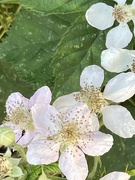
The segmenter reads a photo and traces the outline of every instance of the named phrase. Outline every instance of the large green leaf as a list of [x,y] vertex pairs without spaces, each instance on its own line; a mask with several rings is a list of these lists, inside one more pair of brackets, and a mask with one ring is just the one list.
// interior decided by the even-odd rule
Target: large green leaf
[[86,10],[86,9],[90,7],[90,5],[100,1],[101,2],[100,0],[94,0],[88,1],[90,0],[51,0],[51,4],[49,0],[28,0],[20,0],[20,2],[24,7],[29,9],[32,10],[46,14],[62,13],[77,12],[82,12]]
[[[86,66],[94,64],[100,65],[100,57],[102,50],[106,49],[105,44],[105,35],[103,31],[100,31],[88,25],[85,19],[84,15],[81,15],[76,22],[72,24],[72,26],[68,29],[60,43],[56,53],[53,60],[54,73],[56,77],[55,83],[54,94],[57,97],[63,94],[70,93],[72,92],[80,89],[80,85],[79,81],[80,79],[80,75],[82,71]],[[115,75],[107,72],[106,73],[106,77],[107,77],[105,82],[109,79]]]
[[66,31],[71,22],[76,16],[68,15],[62,16],[56,15],[52,15],[45,17],[35,13],[22,10],[17,16],[6,38],[4,38],[2,43],[0,46],[0,60],[8,61],[11,62],[16,69],[21,72],[23,77],[28,80],[31,81],[38,87],[46,83],[48,86],[52,86],[53,83],[52,68],[49,66],[57,45],[57,44],[61,38],[62,34]]

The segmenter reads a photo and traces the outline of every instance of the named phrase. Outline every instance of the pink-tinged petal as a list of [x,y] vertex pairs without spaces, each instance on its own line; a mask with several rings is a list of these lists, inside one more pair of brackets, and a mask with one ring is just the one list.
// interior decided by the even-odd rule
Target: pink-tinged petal
[[97,132],[93,132],[86,136],[87,135],[82,136],[83,140],[82,141],[81,137],[78,143],[78,146],[82,149],[84,153],[89,155],[92,156],[99,156],[104,154],[110,150],[113,144],[113,137],[111,135],[102,133],[98,131]]
[[124,5],[126,1],[127,0],[113,0],[116,2],[120,5]]
[[40,104],[40,105],[38,104],[37,106],[37,104],[33,106],[31,110],[32,111],[32,115],[35,127],[36,130],[37,128],[37,131],[44,135],[48,136],[52,136],[58,132],[61,125],[61,121],[59,117],[60,114],[59,113],[54,107],[49,105],[46,108],[46,105]]
[[129,180],[129,179],[131,176],[126,173],[122,172],[118,172],[114,171],[115,172],[112,172],[106,175],[99,180]]
[[63,117],[62,121],[66,123],[67,121],[67,124],[71,123],[75,124],[75,126],[79,129],[81,130],[79,131],[83,133],[85,131],[89,131],[87,132],[91,131],[95,131],[99,130],[99,122],[96,116],[92,115],[87,105],[83,103],[77,103],[76,105],[71,108],[67,111],[65,113]]
[[88,66],[85,68],[84,69],[82,72],[81,76],[80,77],[80,85],[83,89],[84,88],[87,86],[95,85],[94,86],[94,87],[98,87],[97,88],[101,86],[103,82],[104,78],[104,70],[98,66],[96,65],[92,65]]
[[121,137],[126,138],[131,138],[135,133],[135,121],[128,110],[125,108],[121,106],[117,105],[113,105],[111,106],[106,106],[106,107],[102,109],[103,119],[104,124],[109,130],[118,135]]
[[113,7],[111,6],[106,5],[108,4],[102,3],[98,3],[93,5],[86,11],[86,19],[89,24],[94,27],[101,30],[104,30],[112,26],[114,22],[115,19],[114,18],[112,14],[113,10]]
[[102,51],[101,56],[101,63],[102,67],[103,67],[107,70],[111,72],[115,72],[117,73],[128,70],[131,66],[131,64],[132,64],[135,57],[135,51],[131,51],[130,53],[130,50],[114,48],[112,48]]
[[22,109],[23,108],[28,108],[29,99],[25,98],[21,93],[17,92],[13,93],[8,97],[8,98],[6,102],[6,111],[9,116],[10,116],[15,109],[19,107],[21,106],[19,105],[23,105]]
[[35,104],[43,104],[47,105],[50,104],[52,96],[52,94],[49,88],[50,87],[44,86],[40,88],[39,88],[30,99],[29,106],[31,107]]
[[132,72],[128,72],[126,73],[122,73],[116,76],[109,81],[106,86],[103,93],[104,97],[105,98],[114,102],[123,102],[128,99],[132,97],[135,93],[135,74]]
[[75,147],[71,147],[67,148],[65,151],[64,150],[60,156],[59,163],[59,167],[68,180],[85,180],[88,174],[88,169],[87,162],[85,158],[85,156],[81,150],[79,148]]
[[34,131],[26,130],[27,131],[23,134],[25,135],[22,135],[22,136],[18,141],[17,143],[24,147],[25,147],[31,142],[34,137],[35,133]]
[[106,40],[106,47],[109,48],[113,47],[118,48],[123,48],[127,46],[130,42],[133,36],[127,24],[119,24],[118,26],[112,29],[107,33]]
[[76,92],[62,96],[58,98],[54,101],[53,106],[60,112],[64,112],[68,109],[75,105],[77,102],[75,99],[75,95],[79,93],[80,92]]
[[26,155],[28,163],[35,165],[42,164],[51,164],[49,163],[55,162],[57,161],[59,156],[59,152],[60,144],[50,140],[34,140],[36,141],[32,141],[32,142],[28,147],[28,149]]

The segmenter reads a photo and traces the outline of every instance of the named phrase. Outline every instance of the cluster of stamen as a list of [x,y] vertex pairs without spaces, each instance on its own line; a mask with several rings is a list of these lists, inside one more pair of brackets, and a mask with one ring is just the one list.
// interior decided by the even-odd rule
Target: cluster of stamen
[[0,179],[4,179],[4,177],[9,176],[7,175],[11,172],[12,168],[12,165],[9,160],[2,156],[0,156]]
[[102,107],[103,107],[107,105],[107,101],[104,98],[102,94],[102,93],[99,88],[95,88],[92,84],[92,86],[88,87],[90,86],[84,86],[86,87],[79,92],[81,93],[76,94],[75,97],[76,101],[81,102],[82,102],[86,103],[91,111],[91,113],[93,113],[97,114],[101,112]]
[[135,60],[133,60],[133,63],[131,65],[131,71],[135,73]]
[[130,21],[131,19],[132,21],[133,15],[132,11],[131,6],[127,5],[116,5],[115,4],[114,9],[112,14],[116,20],[120,23],[126,23]]
[[30,109],[28,107],[24,107],[23,103],[22,105],[21,103],[18,107],[14,108],[15,109],[11,111],[10,115],[7,115],[6,120],[7,121],[9,121],[15,124],[21,126],[19,127],[24,127],[26,129],[31,127],[32,129],[32,117]]

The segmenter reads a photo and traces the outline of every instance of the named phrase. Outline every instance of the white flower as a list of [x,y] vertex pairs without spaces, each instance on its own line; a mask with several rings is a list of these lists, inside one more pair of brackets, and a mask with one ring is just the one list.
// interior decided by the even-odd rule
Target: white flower
[[102,50],[101,57],[101,63],[102,67],[103,67],[107,70],[111,72],[114,72],[119,73],[125,71],[129,69],[131,69],[131,71],[135,72],[135,50],[131,50],[116,48],[111,48],[107,49],[103,51]]
[[50,89],[46,86],[43,86],[35,92],[33,96],[29,99],[25,98],[23,95],[18,92],[12,93],[8,98],[6,102],[6,108],[7,116],[5,122],[1,125],[4,126],[10,126],[13,130],[15,134],[15,139],[17,143],[23,146],[25,146],[31,141],[34,136],[35,132],[35,127],[34,129],[33,121],[31,113],[31,109],[33,105],[38,104],[44,104],[47,106],[49,103],[50,105],[51,97],[51,93]]
[[112,172],[106,175],[99,180],[129,180],[130,176],[131,175],[126,174],[128,173],[113,171],[115,172]]
[[112,26],[113,24],[116,19],[119,24],[119,25],[110,30],[107,34],[106,41],[106,47],[109,48],[111,47],[122,48],[126,47],[130,42],[132,38],[133,35],[132,34],[127,23],[132,20],[135,25],[135,12],[134,14],[135,6],[135,0],[133,0],[133,1],[132,5],[127,5],[125,4],[126,0],[113,0],[116,1],[118,4],[113,7],[108,5],[104,3],[97,3],[93,5],[87,10],[86,15],[86,19],[88,23],[92,26],[98,28],[96,29],[104,30]]
[[114,105],[117,103],[123,102],[131,97],[135,94],[135,77],[134,73],[130,72],[126,73],[122,73],[116,76],[110,80],[109,81],[106,85],[103,94],[100,90],[100,88],[104,79],[104,73],[103,69],[98,66],[94,65],[90,66],[86,67],[83,71],[80,78],[80,85],[83,89],[79,92],[75,92],[58,98],[53,104],[57,109],[61,111],[65,111],[65,110],[78,102],[82,102],[86,104],[89,108],[91,112],[92,113],[96,115],[102,113],[103,117],[103,121],[105,126],[114,133],[124,138],[128,138],[133,136],[135,133],[135,122],[129,111],[125,108],[119,105]]
[[[53,106],[49,106],[45,111],[44,105],[36,105],[32,108],[32,112],[33,118],[35,125],[41,134],[45,136],[44,138],[38,139],[31,142],[28,146],[28,150],[26,155],[29,163],[34,165],[43,164],[49,164],[58,160],[59,157],[59,166],[61,170],[68,180],[85,180],[88,174],[88,168],[84,153],[93,156],[97,156],[102,155],[110,150],[113,143],[113,139],[111,135],[102,133],[98,131],[99,127],[98,119],[94,116],[91,115],[89,110],[85,104],[80,105],[76,104],[75,106],[68,110],[64,113],[59,113]],[[59,156],[59,150],[60,152],[60,159]]]

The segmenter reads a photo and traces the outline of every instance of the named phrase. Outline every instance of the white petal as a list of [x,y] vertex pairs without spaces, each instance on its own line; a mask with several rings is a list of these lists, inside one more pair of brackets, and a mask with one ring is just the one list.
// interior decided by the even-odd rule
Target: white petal
[[78,146],[82,149],[84,153],[89,155],[92,156],[99,156],[104,154],[110,150],[113,144],[113,137],[111,135],[102,133],[98,131],[96,132],[92,132],[89,136],[85,136],[84,134],[84,139],[79,141]]
[[33,106],[31,112],[32,110],[32,115],[35,126],[35,127],[40,133],[44,135],[51,136],[57,133],[59,129],[59,125],[61,124],[61,121],[58,116],[59,116],[59,112],[52,106],[48,105],[47,108],[45,105],[41,105],[42,104],[38,105],[35,105]]
[[132,3],[131,7],[134,9],[135,9],[135,0],[133,0]]
[[[69,125],[69,123],[73,124],[72,123],[76,125],[80,131],[81,132],[85,131],[85,133],[88,129],[88,133],[90,131],[97,131],[99,128],[99,124],[98,120],[96,116],[92,115],[87,105],[83,103],[79,103],[69,109],[66,113],[65,111],[65,113],[62,121],[66,123],[66,121]],[[68,116],[68,120],[67,118]]]
[[60,156],[59,162],[59,166],[61,170],[68,180],[85,180],[85,178],[86,178],[88,174],[88,170],[87,163],[85,157],[85,156],[82,151],[79,148],[75,147],[71,147],[73,148],[69,148],[62,152],[62,154]]
[[114,105],[110,106],[106,106],[106,107],[102,109],[103,117],[103,121],[105,126],[114,133],[120,136],[120,137],[127,138],[131,138],[135,133],[135,121],[128,110],[125,108],[121,106],[117,105]]
[[127,0],[113,0],[116,2],[120,5],[124,5],[126,1]]
[[49,88],[50,87],[44,86],[40,88],[39,88],[30,99],[29,106],[31,107],[35,104],[46,104],[46,105],[50,104],[52,96],[51,92]]
[[114,22],[114,17],[112,16],[113,8],[113,7],[106,5],[108,4],[102,3],[98,3],[93,5],[86,11],[86,19],[88,23],[92,26],[98,28],[96,29],[104,30],[112,26]]
[[123,49],[111,48],[109,49],[102,51],[101,56],[101,63],[102,67],[103,67],[107,70],[111,72],[115,72],[117,73],[128,70],[131,66],[132,62],[133,64],[133,60],[135,57],[135,52],[134,50],[134,54],[132,50],[130,54],[130,50]]
[[68,109],[75,105],[77,102],[75,99],[75,95],[79,93],[80,92],[76,92],[62,96],[58,98],[54,101],[53,106],[60,112],[64,112]]
[[60,144],[50,140],[37,140],[33,141],[28,147],[28,150],[26,156],[29,163],[34,165],[43,164],[49,164],[53,162],[56,162],[57,161],[59,156],[59,152]]
[[106,47],[109,48],[113,47],[118,48],[123,48],[127,46],[130,42],[132,38],[133,35],[132,34],[127,24],[119,24],[118,26],[112,29],[107,33],[106,42]]
[[106,86],[104,90],[103,94],[105,98],[114,102],[123,102],[128,99],[132,97],[135,93],[135,74],[132,72],[128,72],[126,73],[122,73],[116,76],[109,81]]
[[104,78],[104,70],[98,66],[96,65],[89,65],[91,66],[87,66],[82,72],[80,78],[80,85],[82,88],[86,88],[84,87],[94,85],[94,87],[100,87],[102,85]]
[[27,107],[28,107],[29,99],[25,98],[21,93],[17,92],[13,93],[8,97],[8,98],[6,102],[6,111],[8,115],[11,115],[14,110],[22,104]]
[[112,172],[106,175],[99,180],[129,180],[129,179],[131,176],[126,173],[122,172],[118,172],[114,171],[115,172]]
[[26,130],[25,134],[21,137],[17,143],[24,147],[26,147],[31,141],[34,137],[35,134],[34,131]]

